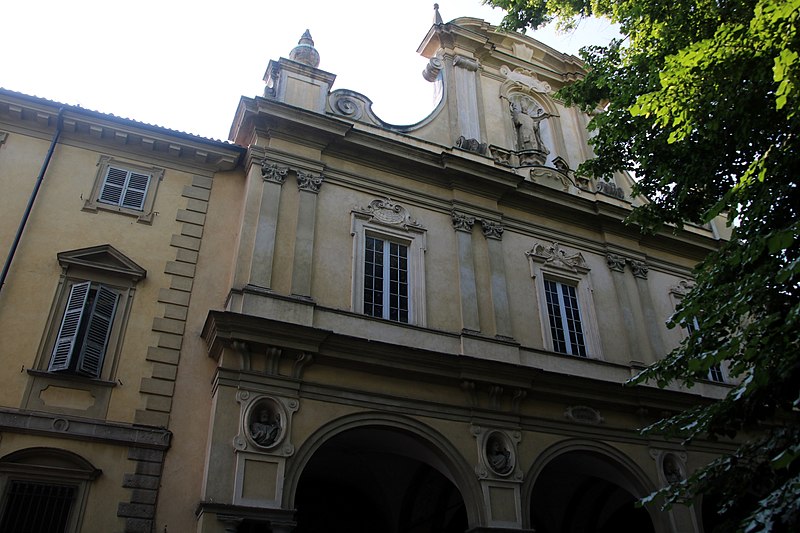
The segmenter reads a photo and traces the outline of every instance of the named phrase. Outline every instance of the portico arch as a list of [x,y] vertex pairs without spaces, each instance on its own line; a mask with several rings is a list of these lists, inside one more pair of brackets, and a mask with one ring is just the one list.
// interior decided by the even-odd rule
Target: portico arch
[[[483,516],[480,493],[473,470],[450,442],[435,430],[411,418],[377,413],[366,413],[346,417],[330,422],[311,435],[298,450],[286,473],[284,508],[297,509],[298,532],[315,530],[312,526],[328,515],[335,515],[336,521],[349,516],[348,531],[374,530],[391,531],[464,531],[470,526],[481,523]],[[326,531],[338,531],[329,522]]]
[[669,526],[664,520],[664,514],[651,506],[643,508],[636,507],[635,502],[654,491],[654,485],[638,465],[619,450],[603,443],[575,439],[553,445],[540,454],[526,477],[526,482],[523,488],[524,501],[528,502],[524,509],[524,523],[539,533],[605,532],[624,530],[643,532],[662,533],[669,531]]

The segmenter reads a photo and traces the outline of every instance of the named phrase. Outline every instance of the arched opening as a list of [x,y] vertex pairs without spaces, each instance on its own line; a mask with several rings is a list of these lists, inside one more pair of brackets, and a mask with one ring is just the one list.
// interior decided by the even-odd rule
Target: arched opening
[[611,459],[599,453],[586,451],[572,451],[560,455],[552,460],[541,470],[533,486],[530,508],[532,525],[537,533],[608,533],[620,531],[635,531],[639,533],[655,533],[653,522],[647,510],[636,506],[636,502],[642,495],[621,466]]
[[427,446],[414,436],[396,429],[372,427],[362,427],[343,432],[326,441],[308,461],[299,479],[295,499],[297,533],[337,532],[364,533],[379,531],[389,533],[463,533],[467,528],[468,520],[463,498],[440,458]]

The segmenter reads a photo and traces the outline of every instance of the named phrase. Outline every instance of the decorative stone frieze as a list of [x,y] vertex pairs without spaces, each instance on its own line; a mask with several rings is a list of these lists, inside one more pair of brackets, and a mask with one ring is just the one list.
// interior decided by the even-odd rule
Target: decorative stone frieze
[[270,162],[266,160],[263,160],[261,167],[262,178],[266,181],[274,182],[282,185],[285,181],[289,168],[281,166],[276,163]]
[[480,222],[483,234],[487,239],[492,239],[501,240],[504,231],[504,227],[500,223],[489,221],[490,220],[481,219]]
[[552,245],[547,245],[540,243],[536,243],[525,255],[531,260],[548,266],[562,269],[577,273],[587,273],[589,269],[584,258],[580,252],[570,254],[566,251],[562,249],[559,243],[553,241]]
[[318,193],[324,180],[324,175],[315,175],[298,170],[296,171],[297,177],[298,189],[302,191],[306,191],[314,193]]
[[635,277],[643,279],[647,279],[648,269],[648,264],[644,261],[635,260],[631,259],[629,262],[632,272]]
[[473,226],[475,222],[475,218],[464,214],[453,211],[452,214],[452,222],[455,230],[464,232],[471,233]]
[[608,253],[606,256],[607,263],[610,270],[618,272],[624,272],[626,260],[624,257],[613,253]]

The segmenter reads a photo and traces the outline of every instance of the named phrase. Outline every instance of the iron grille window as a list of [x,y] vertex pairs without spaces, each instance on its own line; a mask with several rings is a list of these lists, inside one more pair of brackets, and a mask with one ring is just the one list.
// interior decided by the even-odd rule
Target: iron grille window
[[544,282],[547,307],[554,351],[583,357],[587,356],[584,336],[576,290],[574,286],[545,279]]
[[34,533],[63,533],[67,531],[71,508],[75,499],[76,487],[16,480],[10,482],[7,491],[5,504],[0,525],[0,531],[7,532]]
[[405,323],[409,322],[409,292],[408,251],[407,246],[390,241],[383,240],[366,235],[365,244],[364,287],[364,313],[367,315]]

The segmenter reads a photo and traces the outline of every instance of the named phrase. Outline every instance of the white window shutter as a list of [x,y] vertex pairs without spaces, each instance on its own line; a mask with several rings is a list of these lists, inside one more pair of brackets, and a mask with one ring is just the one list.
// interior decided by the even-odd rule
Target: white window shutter
[[48,370],[53,371],[65,370],[69,368],[71,356],[75,345],[80,324],[88,297],[91,282],[77,283],[72,286],[51,358]]
[[80,373],[94,377],[99,377],[107,346],[117,302],[119,297],[116,292],[101,285],[98,288],[89,317],[85,336],[79,357],[76,369]]
[[151,175],[131,172],[128,181],[127,187],[124,193],[121,204],[124,207],[139,210],[143,209]]
[[128,173],[126,170],[114,167],[109,167],[100,192],[99,199],[101,202],[119,205],[128,179]]

